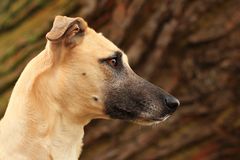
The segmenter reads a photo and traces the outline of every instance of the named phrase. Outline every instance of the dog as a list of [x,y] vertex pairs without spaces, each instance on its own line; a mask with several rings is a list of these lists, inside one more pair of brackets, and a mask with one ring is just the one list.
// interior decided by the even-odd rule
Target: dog
[[30,61],[20,76],[14,88],[5,114],[0,123],[0,160],[77,160],[81,152],[82,140],[84,133],[84,126],[88,124],[92,119],[118,119],[125,120],[147,125],[157,123],[164,120],[168,117],[176,110],[180,103],[177,99],[160,88],[143,79],[133,72],[128,63],[127,57],[122,50],[117,47],[100,33],[95,33],[81,17],[71,18],[64,16],[56,16],[52,28],[46,35],[47,42],[44,50]]

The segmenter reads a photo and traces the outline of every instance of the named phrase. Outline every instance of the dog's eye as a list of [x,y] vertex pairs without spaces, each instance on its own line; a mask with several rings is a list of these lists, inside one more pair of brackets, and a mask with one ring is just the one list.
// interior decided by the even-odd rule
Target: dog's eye
[[113,67],[116,67],[118,65],[117,58],[110,58],[112,59],[108,59],[107,62],[107,63]]

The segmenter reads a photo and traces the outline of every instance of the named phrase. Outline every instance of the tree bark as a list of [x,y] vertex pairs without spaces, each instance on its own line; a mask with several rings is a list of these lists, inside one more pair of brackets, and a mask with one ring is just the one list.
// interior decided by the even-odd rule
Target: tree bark
[[180,99],[182,105],[171,118],[158,126],[148,127],[143,127],[133,124],[116,120],[93,120],[85,129],[84,145],[81,160],[129,160],[157,160],[161,159],[176,160],[184,160],[188,159],[199,160],[236,160],[240,159],[240,70],[240,0],[137,0],[133,1],[127,0],[94,0],[90,1],[78,0],[55,0],[51,1],[43,0],[25,0],[19,1],[5,0],[0,2],[0,114],[3,115],[12,89],[19,75],[27,63],[44,48],[46,42],[45,35],[50,28],[55,15],[80,16],[86,19],[91,27],[102,33],[122,49],[128,55],[130,64],[139,75],[160,86]]

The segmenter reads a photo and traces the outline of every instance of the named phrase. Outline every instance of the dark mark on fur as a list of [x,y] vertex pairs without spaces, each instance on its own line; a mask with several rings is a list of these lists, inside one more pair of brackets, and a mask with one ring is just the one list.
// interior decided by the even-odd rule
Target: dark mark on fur
[[87,73],[82,73],[83,76],[87,75],[85,74]]
[[92,97],[94,101],[98,101],[98,98],[95,96]]

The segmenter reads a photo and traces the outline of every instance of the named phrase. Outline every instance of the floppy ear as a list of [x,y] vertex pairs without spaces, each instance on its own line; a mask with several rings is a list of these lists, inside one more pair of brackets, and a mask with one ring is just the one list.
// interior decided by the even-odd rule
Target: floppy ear
[[75,42],[74,39],[75,35],[83,35],[88,25],[87,24],[83,19],[79,17],[75,18],[71,18],[64,16],[56,16],[54,21],[52,29],[46,34],[46,38],[51,42],[53,43],[64,42],[65,45],[70,45],[74,43]]

